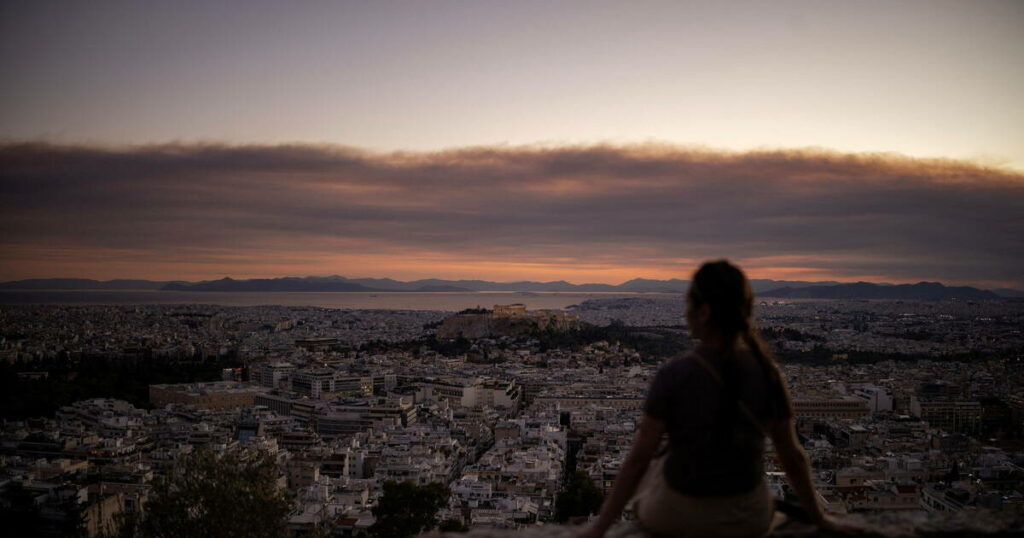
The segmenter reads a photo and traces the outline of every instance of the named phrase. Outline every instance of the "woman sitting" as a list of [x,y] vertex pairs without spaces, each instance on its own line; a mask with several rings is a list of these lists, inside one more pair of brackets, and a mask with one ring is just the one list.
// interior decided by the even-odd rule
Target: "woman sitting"
[[[694,274],[687,297],[686,319],[692,336],[701,342],[692,353],[663,365],[651,384],[637,436],[596,522],[580,536],[598,538],[618,519],[628,500],[636,494],[634,510],[642,528],[658,536],[763,536],[770,531],[775,505],[764,480],[763,455],[766,438],[771,438],[780,463],[812,522],[836,530],[850,529],[824,513],[812,482],[809,461],[796,437],[791,401],[779,371],[752,324],[753,293],[743,272],[725,260],[706,263]],[[663,454],[658,452],[666,433],[669,442]]]

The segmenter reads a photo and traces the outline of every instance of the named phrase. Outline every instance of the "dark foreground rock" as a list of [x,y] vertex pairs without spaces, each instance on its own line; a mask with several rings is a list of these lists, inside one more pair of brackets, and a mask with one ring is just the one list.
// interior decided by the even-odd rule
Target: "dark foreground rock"
[[[946,514],[934,514],[898,512],[849,516],[847,520],[862,527],[862,531],[849,535],[823,531],[813,526],[797,522],[784,522],[769,536],[784,538],[803,538],[849,536],[868,538],[937,538],[1024,537],[1024,514],[1015,514],[1000,512],[977,511]],[[572,538],[583,527],[552,524],[517,530],[476,529],[466,533],[434,533],[423,536],[425,538]],[[606,534],[606,538],[656,538],[642,531],[634,522],[624,522],[614,527]]]

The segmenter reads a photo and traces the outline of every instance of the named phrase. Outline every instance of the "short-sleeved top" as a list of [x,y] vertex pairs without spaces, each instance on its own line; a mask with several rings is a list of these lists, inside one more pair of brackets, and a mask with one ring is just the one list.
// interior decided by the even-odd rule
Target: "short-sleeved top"
[[[792,415],[790,400],[774,364],[764,364],[748,350],[740,350],[728,357],[714,352],[700,351],[706,363],[717,371],[723,383],[716,380],[694,357],[697,352],[672,360],[659,369],[651,385],[644,408],[646,414],[664,421],[669,439],[669,451],[664,468],[666,481],[674,489],[686,495],[705,497],[735,495],[750,491],[763,480],[764,431],[776,420],[788,420]],[[757,420],[757,425],[739,406],[737,401],[742,401]]]

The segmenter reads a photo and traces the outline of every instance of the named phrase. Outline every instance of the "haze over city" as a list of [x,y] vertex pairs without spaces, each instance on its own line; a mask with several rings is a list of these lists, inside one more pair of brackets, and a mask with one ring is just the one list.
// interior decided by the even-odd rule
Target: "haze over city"
[[633,278],[684,278],[701,259],[726,256],[739,262],[756,278],[893,282],[937,281],[992,287],[1024,287],[1024,138],[1022,6],[1017,3],[910,2],[890,3],[528,2],[303,3],[225,2],[214,6],[124,2],[74,3],[4,3],[0,18],[0,137],[1,279],[61,277],[185,280],[342,274],[350,277],[463,278],[618,283]]

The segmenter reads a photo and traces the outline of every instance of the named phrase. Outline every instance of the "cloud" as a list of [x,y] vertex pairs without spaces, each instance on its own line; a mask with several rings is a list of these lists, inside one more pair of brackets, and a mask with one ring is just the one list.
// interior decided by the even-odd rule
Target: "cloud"
[[[822,150],[726,152],[668,146],[482,147],[431,153],[376,154],[339,146],[265,146],[165,145],[122,148],[13,143],[0,146],[0,246],[9,278],[87,269],[96,273],[107,262],[128,271],[134,258],[150,273],[161,265],[167,278],[177,274],[214,276],[235,265],[234,275],[264,275],[283,266],[361,276],[390,267],[390,276],[416,276],[418,269],[489,267],[498,262],[536,267],[567,276],[677,276],[699,259],[726,256],[740,261],[757,276],[815,275],[840,279],[933,280],[1024,285],[1024,177],[1020,173],[958,161],[912,159],[895,155],[844,154]],[[383,267],[359,267],[359,261],[373,258]]]

